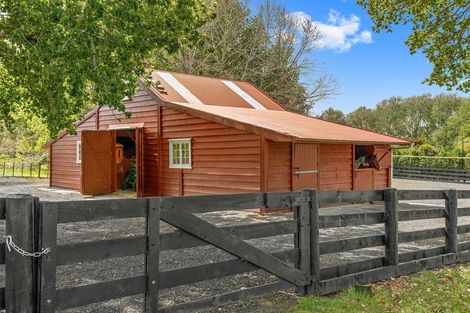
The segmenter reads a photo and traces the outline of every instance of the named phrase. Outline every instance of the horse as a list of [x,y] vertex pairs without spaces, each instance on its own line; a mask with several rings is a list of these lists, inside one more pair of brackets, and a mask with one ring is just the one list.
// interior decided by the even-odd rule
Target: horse
[[377,154],[368,154],[370,155],[366,155],[362,156],[355,161],[355,167],[356,169],[363,168],[367,168],[371,167],[377,169],[377,170],[381,170],[381,166],[377,158]]

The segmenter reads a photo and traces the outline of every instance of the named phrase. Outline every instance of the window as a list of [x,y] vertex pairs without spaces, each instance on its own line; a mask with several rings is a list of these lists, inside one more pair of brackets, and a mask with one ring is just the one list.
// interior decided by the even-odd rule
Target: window
[[79,164],[81,163],[81,149],[82,151],[81,141],[77,141],[76,144],[76,163]]
[[183,168],[188,169],[192,168],[191,159],[191,139],[173,139],[169,141],[169,168]]

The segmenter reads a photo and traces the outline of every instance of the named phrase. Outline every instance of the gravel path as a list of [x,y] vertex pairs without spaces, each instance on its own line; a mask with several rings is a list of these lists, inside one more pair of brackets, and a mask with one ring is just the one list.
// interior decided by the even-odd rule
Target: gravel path
[[[57,267],[57,288],[63,288],[143,274],[144,265],[143,255]],[[117,221],[107,221],[61,224],[58,228],[58,238],[59,244],[135,236],[144,234],[145,220],[140,218]],[[257,271],[161,291],[161,304],[169,305],[272,281],[273,277],[261,271]],[[198,247],[173,251],[165,251],[161,253],[160,265],[161,271],[230,259],[232,256],[214,247]],[[28,193],[50,200],[84,199],[79,193],[56,189],[51,190],[47,186],[47,181],[39,180],[0,178],[0,196],[12,193]],[[287,307],[297,299],[291,292],[283,292],[252,300],[243,301],[217,308],[204,309],[200,312],[285,312]],[[292,219],[292,214],[261,215],[251,212],[230,211],[201,214],[202,218],[218,226],[238,225]],[[65,311],[78,313],[99,312],[125,313],[141,312],[143,297],[135,296]],[[383,233],[383,225],[354,226],[320,230],[321,240],[334,240],[352,237]],[[335,254],[321,256],[322,267],[366,259],[384,255],[382,246]],[[293,249],[293,235],[287,235],[260,239],[250,240],[251,244],[265,251],[272,252]],[[395,186],[400,189],[470,189],[470,185],[400,180],[394,180]],[[408,231],[440,227],[444,225],[442,218],[422,221],[401,222],[399,226],[400,231]],[[364,204],[347,206],[339,208],[321,208],[321,214],[339,214],[346,211],[379,211],[384,209],[381,205]],[[443,239],[438,238],[400,245],[400,252],[413,251],[443,244]],[[400,204],[400,209],[434,207],[441,207],[444,201],[431,201],[426,207],[421,200]],[[459,218],[459,224],[470,224],[470,217]],[[168,232],[174,229],[162,222],[162,231]],[[0,277],[0,285],[4,285],[4,271],[3,266]],[[470,200],[464,200],[459,205],[470,206]],[[460,240],[470,240],[470,234],[465,234]],[[1,238],[4,233],[4,221],[0,226]]]

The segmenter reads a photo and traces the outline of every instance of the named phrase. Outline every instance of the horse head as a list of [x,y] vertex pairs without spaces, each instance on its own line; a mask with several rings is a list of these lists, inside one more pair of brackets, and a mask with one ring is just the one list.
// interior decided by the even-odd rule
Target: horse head
[[377,158],[377,154],[373,154],[368,156],[368,160],[369,166],[374,168],[378,170],[380,170],[382,169],[380,164]]

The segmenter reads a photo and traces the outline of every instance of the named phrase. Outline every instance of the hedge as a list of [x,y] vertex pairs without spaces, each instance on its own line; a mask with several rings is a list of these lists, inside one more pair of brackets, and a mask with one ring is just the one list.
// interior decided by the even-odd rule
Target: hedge
[[394,166],[422,167],[423,168],[441,168],[462,169],[466,169],[470,170],[470,158],[466,157],[446,157],[424,156],[398,155],[394,155],[393,158]]

